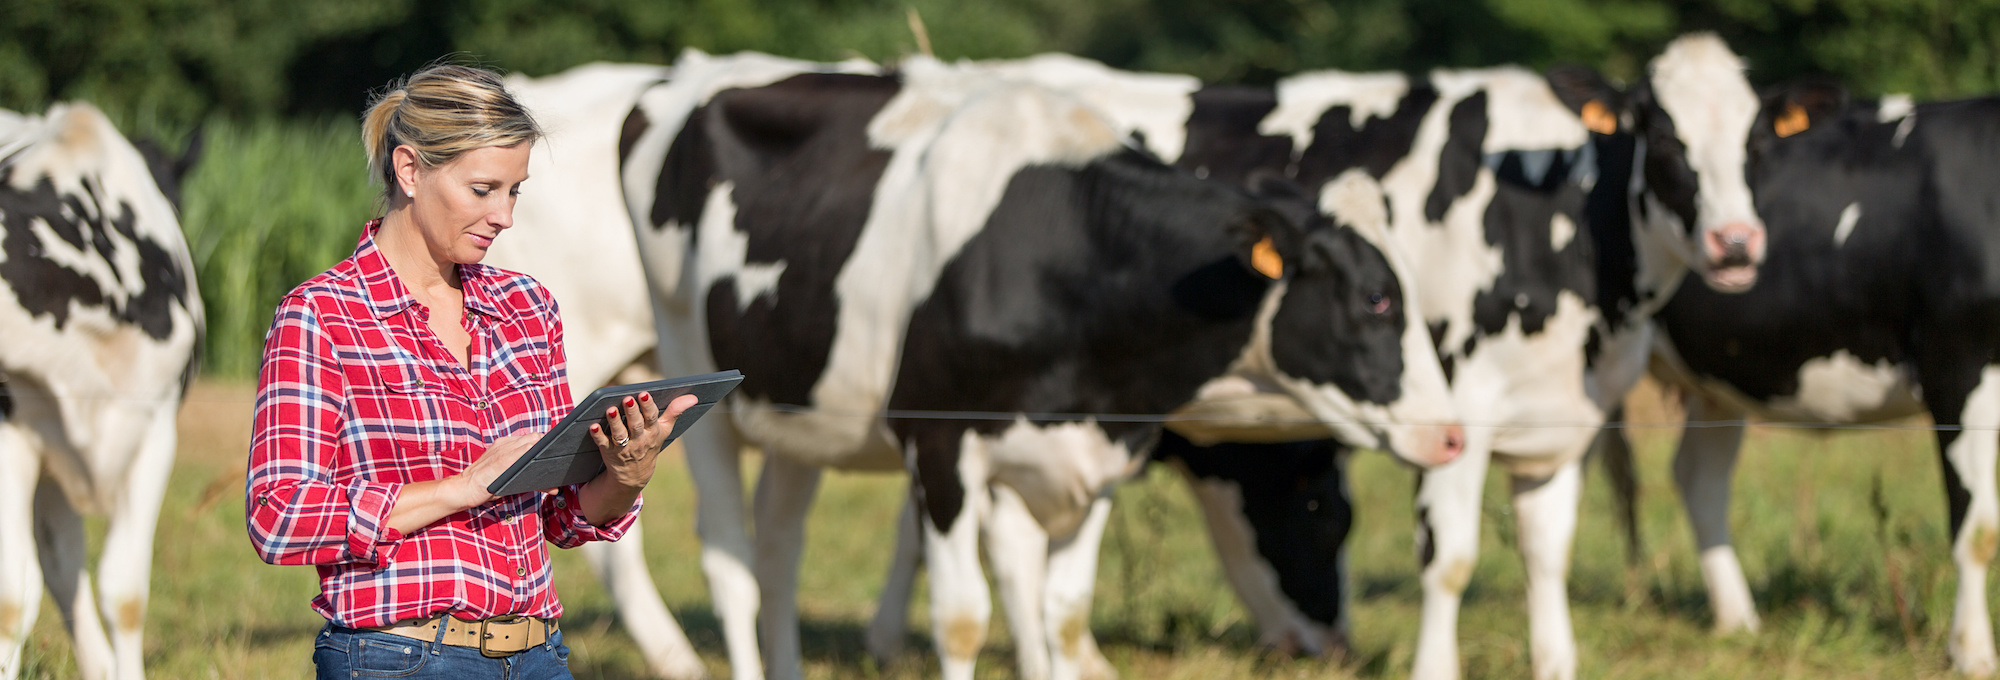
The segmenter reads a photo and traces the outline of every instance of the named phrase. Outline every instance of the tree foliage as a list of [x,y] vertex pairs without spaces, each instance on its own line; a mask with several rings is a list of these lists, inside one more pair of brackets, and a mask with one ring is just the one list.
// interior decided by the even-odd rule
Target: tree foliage
[[1560,60],[1596,66],[1614,77],[1632,78],[1665,42],[1688,30],[1716,30],[1752,60],[1756,80],[1767,82],[1814,71],[1839,76],[1860,92],[1907,91],[1926,97],[1963,96],[1995,90],[2000,74],[2000,0],[1095,0],[576,0],[562,4],[528,0],[349,0],[313,4],[282,0],[0,0],[0,108],[35,110],[58,98],[89,98],[115,111],[186,123],[214,111],[240,117],[354,112],[370,90],[438,58],[455,55],[507,70],[544,74],[594,60],[668,62],[687,47],[716,52],[758,50],[810,59],[869,58],[887,61],[916,50],[906,13],[920,14],[939,57],[1010,57],[1054,50],[1083,54],[1124,68],[1184,72],[1215,81],[1265,82],[1306,68],[1403,69],[1519,63],[1540,67]]

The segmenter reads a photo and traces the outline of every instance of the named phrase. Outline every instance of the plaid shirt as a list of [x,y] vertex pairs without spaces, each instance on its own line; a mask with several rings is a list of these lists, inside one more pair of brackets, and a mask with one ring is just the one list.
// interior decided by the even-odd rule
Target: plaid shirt
[[368,223],[353,256],[296,288],[281,301],[267,339],[255,409],[246,496],[247,531],[259,556],[270,564],[317,565],[322,587],[311,606],[331,622],[350,627],[370,627],[450,613],[465,620],[512,614],[557,618],[563,612],[554,590],[545,539],[567,549],[591,540],[616,540],[635,522],[638,503],[607,527],[592,526],[582,514],[577,487],[509,496],[451,515],[407,536],[385,525],[403,484],[441,479],[462,471],[497,437],[545,432],[572,408],[556,304],[532,278],[481,265],[460,265],[470,368],[462,367],[428,327],[428,311],[407,292],[373,242],[377,221]]

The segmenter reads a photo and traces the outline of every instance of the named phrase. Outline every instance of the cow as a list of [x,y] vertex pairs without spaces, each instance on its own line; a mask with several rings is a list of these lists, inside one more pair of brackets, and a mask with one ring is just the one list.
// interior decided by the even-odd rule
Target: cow
[[[38,614],[44,583],[68,624],[82,678],[143,678],[143,634],[155,524],[175,454],[177,409],[194,373],[204,320],[193,267],[173,203],[163,194],[145,159],[94,106],[57,104],[39,117],[0,112],[0,331],[0,524],[0,678],[15,678],[22,668],[22,646]],[[108,517],[94,589],[86,565],[85,513]]]
[[[1355,182],[1378,184],[1389,194],[1390,229],[1420,274],[1413,277],[1462,412],[1475,427],[1463,459],[1426,474],[1418,500],[1426,598],[1415,675],[1453,678],[1458,667],[1454,628],[1458,598],[1476,555],[1479,497],[1490,452],[1512,473],[1531,579],[1532,644],[1538,676],[1573,676],[1575,660],[1563,587],[1576,510],[1581,458],[1604,419],[1642,372],[1650,327],[1645,320],[1690,271],[1711,273],[1709,285],[1728,289],[1755,277],[1742,252],[1724,252],[1710,262],[1704,243],[1757,243],[1755,237],[1716,238],[1717,229],[1633,223],[1630,202],[1643,199],[1644,185],[1634,181],[1636,141],[1618,128],[1618,92],[1586,69],[1555,69],[1546,78],[1515,68],[1404,74],[1309,73],[1282,80],[1276,88],[1206,87],[1172,75],[1122,73],[1076,58],[1050,55],[1026,60],[969,65],[1060,87],[1093,100],[1154,152],[1201,177],[1232,184],[1279,172],[1306,187],[1332,215],[1355,207],[1336,198]],[[1279,447],[1240,444],[1199,454],[1240,464],[1209,467],[1191,477],[1232,585],[1256,618],[1264,644],[1310,652],[1338,651],[1345,634],[1336,549],[1302,560],[1282,545],[1323,545],[1326,536],[1344,532],[1346,517],[1332,511],[1313,521],[1252,510],[1229,496],[1230,488],[1265,476],[1324,490],[1303,500],[1317,505],[1337,483],[1337,471],[1290,465]],[[871,652],[894,652],[910,570],[894,568],[869,639]],[[1280,401],[1259,404],[1263,421],[1295,424],[1278,439],[1312,435],[1308,415]],[[1182,424],[1204,442],[1266,440],[1267,434]],[[1003,587],[1035,576],[1004,576],[1034,565],[1006,559],[1022,551],[991,549]],[[1033,529],[1030,523],[999,520],[1009,506],[1000,504],[994,524]]]
[[1913,104],[1905,96],[1856,103],[1835,83],[1810,78],[1755,93],[1738,59],[1718,38],[1704,35],[1677,40],[1653,64],[1651,77],[1634,87],[1632,115],[1648,150],[1645,179],[1663,201],[1647,203],[1646,211],[1686,220],[1702,218],[1728,204],[1754,198],[1754,215],[1729,212],[1729,220],[1762,221],[1768,258],[1750,291],[1732,296],[1693,286],[1679,290],[1657,315],[1656,374],[1685,395],[1688,423],[1674,461],[1674,474],[1700,554],[1700,566],[1718,631],[1754,631],[1760,626],[1748,584],[1730,543],[1728,520],[1732,471],[1749,415],[1781,422],[1866,423],[1927,413],[1936,424],[1958,582],[1947,648],[1956,671],[1975,677],[1992,677],[1997,667],[1986,593],[1986,570],[2000,541],[2000,502],[1995,491],[1996,426],[2000,426],[2000,360],[1993,355],[2000,326],[1999,213],[1990,198],[1990,179],[2000,172],[2000,98]]
[[[1432,72],[1423,76],[1321,72],[1286,78],[1275,89],[1219,86],[1182,93],[1170,116],[1143,115],[1174,100],[1171,83],[1145,84],[1102,67],[1098,83],[1075,65],[1052,69],[1047,58],[994,66],[1085,93],[1110,93],[1104,106],[1164,157],[1201,177],[1232,184],[1279,172],[1306,188],[1331,215],[1357,209],[1338,198],[1351,183],[1377,184],[1388,194],[1388,228],[1419,274],[1412,279],[1468,427],[1466,456],[1426,473],[1418,498],[1426,603],[1415,671],[1419,677],[1451,677],[1457,674],[1456,605],[1476,554],[1479,499],[1488,459],[1495,455],[1515,478],[1515,500],[1530,569],[1533,648],[1537,675],[1562,677],[1574,674],[1574,649],[1563,586],[1579,491],[1580,463],[1606,413],[1637,379],[1645,363],[1646,315],[1686,272],[1722,270],[1696,261],[1709,232],[1687,229],[1672,245],[1650,242],[1630,220],[1633,139],[1617,130],[1617,93],[1593,75],[1569,69],[1544,77],[1516,68]],[[1258,618],[1265,642],[1313,651],[1337,646],[1342,633],[1337,614],[1316,620],[1299,614],[1302,604],[1320,612],[1339,611],[1339,601],[1292,602],[1292,612],[1270,604],[1287,598],[1271,591],[1273,563],[1243,550],[1249,542],[1216,536],[1233,584]],[[1211,527],[1244,527],[1242,510],[1204,491]],[[1273,402],[1265,417],[1296,422],[1306,414]],[[1734,285],[1755,272],[1738,267],[1712,285]],[[1299,572],[1292,582],[1323,582],[1330,574]],[[1200,437],[1209,441],[1245,438],[1213,430]]]
[[[932,622],[946,677],[969,677],[990,609],[976,555],[978,533],[997,488],[1012,496],[1050,539],[1041,607],[1054,677],[1072,677],[1111,485],[1131,472],[1160,429],[1156,415],[1243,384],[1280,392],[1345,440],[1430,466],[1456,455],[1462,437],[1415,304],[1404,297],[1393,256],[1366,237],[1381,226],[1329,220],[1275,177],[1256,193],[1200,179],[1133,147],[1098,112],[1062,92],[1001,77],[976,77],[917,61],[889,76],[812,73],[708,95],[676,79],[644,93],[624,130],[637,133],[623,160],[624,184],[653,296],[663,374],[738,367],[748,376],[732,398],[728,421],[704,420],[684,440],[698,487],[703,560],[737,674],[798,674],[795,587],[803,518],[822,468],[911,470],[933,583]],[[737,444],[748,441],[766,452],[755,505],[756,545],[745,532]],[[1381,213],[1381,195],[1358,183],[1349,201]]]

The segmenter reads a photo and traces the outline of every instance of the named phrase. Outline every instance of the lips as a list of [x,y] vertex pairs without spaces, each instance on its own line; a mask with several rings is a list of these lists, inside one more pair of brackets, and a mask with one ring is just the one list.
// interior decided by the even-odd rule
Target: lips
[[487,237],[476,234],[467,234],[476,246],[482,249],[489,248],[495,239],[492,237]]

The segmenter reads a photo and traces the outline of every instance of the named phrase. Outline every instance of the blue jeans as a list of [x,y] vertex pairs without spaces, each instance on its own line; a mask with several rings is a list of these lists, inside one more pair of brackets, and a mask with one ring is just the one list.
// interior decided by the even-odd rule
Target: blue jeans
[[545,643],[503,658],[487,658],[477,649],[328,624],[315,637],[313,658],[318,680],[352,680],[356,678],[396,678],[453,680],[464,678],[506,680],[573,680],[567,666],[570,650],[562,642],[560,630],[553,630]]

